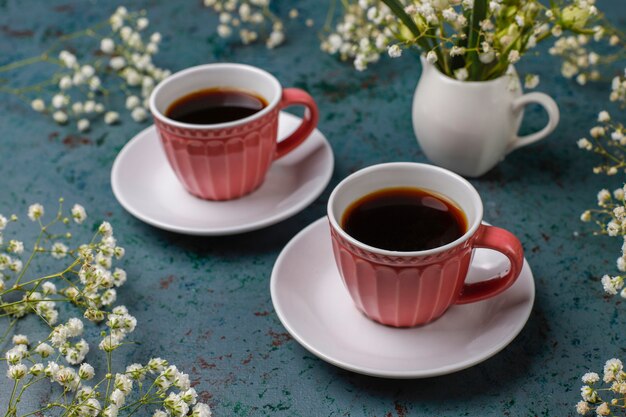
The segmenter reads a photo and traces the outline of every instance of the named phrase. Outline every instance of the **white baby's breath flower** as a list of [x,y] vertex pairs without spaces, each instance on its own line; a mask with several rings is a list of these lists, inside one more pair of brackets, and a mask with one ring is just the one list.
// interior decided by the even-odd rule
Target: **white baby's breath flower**
[[79,377],[83,380],[89,380],[93,378],[95,374],[95,370],[94,369],[90,364],[84,363],[80,366],[78,373]]
[[617,236],[620,232],[622,228],[620,224],[614,221],[611,221],[607,224],[606,229],[609,236]]
[[54,349],[49,345],[46,343],[41,343],[34,349],[35,353],[39,354],[42,358],[46,358],[54,353]]
[[64,50],[59,53],[59,58],[67,68],[72,68],[77,64],[77,60],[75,56],[69,52],[65,50]]
[[72,79],[68,76],[64,76],[60,79],[59,84],[59,88],[62,90],[66,90],[72,87]]
[[508,55],[508,62],[512,64],[513,64],[517,63],[520,59],[520,54],[518,50],[511,50]]
[[596,126],[589,130],[592,137],[597,138],[598,138],[605,135],[605,131],[604,127],[600,126]]
[[584,385],[581,389],[581,396],[584,401],[592,402],[596,402],[598,398],[597,392],[591,387],[587,385]]
[[119,120],[119,113],[114,111],[107,111],[104,116],[104,120],[106,124],[111,125],[117,123]]
[[401,56],[402,54],[402,50],[398,44],[395,44],[388,47],[388,55],[392,58],[396,58]]
[[43,112],[45,109],[45,103],[42,99],[38,98],[31,101],[31,108],[36,111],[39,112]]
[[102,410],[102,417],[117,417],[119,413],[119,408],[117,405],[113,404],[109,404],[106,408]]
[[66,245],[61,242],[55,242],[52,246],[51,250],[51,254],[53,258],[60,259],[67,255],[69,249]]
[[610,114],[606,111],[601,111],[598,115],[598,122],[607,122],[611,120]]
[[90,123],[88,119],[83,118],[83,119],[78,120],[77,125],[77,127],[80,132],[84,132],[90,129]]
[[212,412],[210,408],[207,404],[201,403],[197,403],[193,408],[192,412],[191,417],[210,417],[212,416]]
[[71,213],[72,217],[76,223],[81,224],[82,224],[87,217],[86,211],[85,210],[83,206],[78,204],[76,204],[71,208]]
[[577,141],[577,146],[581,149],[587,150],[590,151],[593,149],[593,145],[589,140],[585,138],[582,138]]
[[35,203],[35,204],[30,205],[28,209],[28,217],[33,221],[35,221],[39,219],[43,216],[45,211],[43,206],[39,203]]
[[598,204],[598,205],[602,205],[607,202],[611,199],[611,194],[607,189],[603,189],[598,192],[597,198]]
[[55,95],[54,95],[51,102],[53,107],[57,109],[64,108],[62,107],[66,106],[69,101],[68,97],[62,94],[57,94]]
[[606,384],[615,380],[617,375],[623,370],[623,366],[622,362],[618,359],[612,358],[605,363],[603,380]]
[[599,381],[600,379],[598,374],[594,372],[589,372],[584,374],[582,378],[582,382],[588,385],[591,385]]
[[60,110],[59,111],[55,111],[52,116],[54,121],[59,124],[63,124],[67,123],[68,119],[68,115],[64,112]]
[[599,416],[607,416],[611,414],[610,408],[606,402],[602,402],[596,409],[596,414]]
[[118,71],[122,69],[126,66],[126,61],[123,57],[119,56],[117,56],[112,58],[109,62],[109,65],[113,70]]
[[134,109],[135,108],[140,105],[141,101],[140,101],[139,97],[133,95],[126,97],[126,102],[125,104],[127,109],[130,110]]
[[121,342],[118,337],[111,335],[106,335],[102,340],[99,345],[99,349],[103,350],[107,352],[110,352],[118,348],[121,344]]
[[131,117],[137,122],[141,122],[145,121],[148,115],[148,114],[145,108],[141,107],[137,107],[133,109],[131,113]]
[[24,249],[24,247],[23,242],[12,239],[13,240],[10,240],[8,245],[7,250],[10,253],[18,254],[18,255],[23,253]]
[[35,363],[37,364],[33,364],[29,370],[29,373],[35,376],[37,376],[41,375],[44,371],[44,367],[42,363]]
[[107,54],[109,54],[113,53],[115,48],[115,44],[113,40],[110,38],[103,38],[100,43],[100,47],[101,51]]
[[223,38],[227,38],[232,34],[232,30],[231,27],[225,24],[220,24],[219,26],[218,24],[217,31],[218,35]]
[[93,66],[89,65],[83,65],[80,69],[81,74],[87,79],[88,79],[94,76],[95,72],[95,68]]
[[17,364],[9,367],[7,371],[7,377],[10,379],[15,380],[19,380],[26,376],[28,369],[25,364]]
[[42,290],[43,294],[47,295],[50,294],[55,294],[57,293],[57,289],[54,283],[50,282],[51,281],[46,281],[46,282],[42,284]]
[[145,17],[141,17],[137,20],[136,25],[137,25],[137,29],[141,31],[148,27],[149,23],[149,20]]
[[535,74],[527,74],[525,78],[525,82],[524,84],[525,88],[529,89],[533,89],[537,87],[539,84],[539,80],[540,82],[539,76]]
[[109,237],[112,235],[113,231],[111,224],[109,222],[103,221],[105,222],[102,222],[98,229],[98,232],[103,235],[104,238]]

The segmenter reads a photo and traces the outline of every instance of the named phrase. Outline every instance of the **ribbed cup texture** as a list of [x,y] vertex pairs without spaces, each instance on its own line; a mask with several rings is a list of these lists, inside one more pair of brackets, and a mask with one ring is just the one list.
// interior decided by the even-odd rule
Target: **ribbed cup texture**
[[471,239],[445,252],[430,256],[401,256],[395,257],[383,256],[357,248],[344,239],[331,228],[333,251],[340,274],[357,308],[370,318],[383,324],[398,327],[410,327],[428,323],[440,317],[459,297],[470,265],[472,252]]
[[180,128],[164,123],[155,118],[155,122],[167,158],[176,175],[188,192],[202,199],[215,200],[228,200],[237,198],[252,192],[262,184],[275,155],[278,126],[278,107],[261,118],[235,127],[221,129],[207,128],[188,129]]

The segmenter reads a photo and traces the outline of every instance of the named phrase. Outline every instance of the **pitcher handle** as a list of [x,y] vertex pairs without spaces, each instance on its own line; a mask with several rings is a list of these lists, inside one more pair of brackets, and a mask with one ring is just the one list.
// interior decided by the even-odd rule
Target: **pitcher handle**
[[552,98],[546,94],[538,92],[534,92],[532,93],[526,94],[513,101],[513,111],[517,112],[527,105],[533,103],[541,105],[546,110],[549,119],[547,125],[539,131],[522,137],[516,136],[507,149],[507,154],[519,148],[536,142],[544,138],[552,132],[557,127],[560,118],[560,114],[558,106]]

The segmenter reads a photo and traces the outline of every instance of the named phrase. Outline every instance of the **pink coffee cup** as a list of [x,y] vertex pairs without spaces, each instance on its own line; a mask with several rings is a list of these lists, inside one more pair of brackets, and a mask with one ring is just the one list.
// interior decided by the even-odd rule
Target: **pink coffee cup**
[[[329,199],[328,210],[334,256],[341,276],[357,308],[372,320],[395,327],[408,327],[425,324],[437,319],[452,305],[477,302],[497,295],[509,288],[519,276],[523,265],[523,249],[518,239],[508,231],[482,223],[483,207],[481,199],[475,188],[463,178],[445,169],[421,163],[387,163],[369,167],[353,173],[336,186]],[[360,198],[378,190],[396,187],[416,187],[444,196],[461,208],[467,219],[467,230],[461,237],[450,243],[433,249],[410,252],[391,251],[370,246],[354,239],[342,229],[340,222],[347,208]],[[475,283],[465,283],[474,248],[488,248],[502,253],[510,260],[510,269],[491,279]]]
[[[262,184],[273,161],[286,155],[300,145],[310,134],[318,123],[318,109],[312,97],[303,90],[292,88],[283,89],[276,78],[264,70],[248,65],[228,63],[217,63],[192,67],[176,73],[159,83],[152,93],[150,99],[150,108],[168,161],[176,175],[188,192],[200,198],[210,200],[228,200],[237,198],[252,192]],[[216,87],[231,88],[251,92],[264,98],[269,105],[248,117],[225,123],[203,125],[183,123],[168,118],[165,114],[169,106],[175,101],[191,93]],[[284,140],[277,142],[279,110],[292,105],[303,105],[305,109],[304,117],[300,126]]]

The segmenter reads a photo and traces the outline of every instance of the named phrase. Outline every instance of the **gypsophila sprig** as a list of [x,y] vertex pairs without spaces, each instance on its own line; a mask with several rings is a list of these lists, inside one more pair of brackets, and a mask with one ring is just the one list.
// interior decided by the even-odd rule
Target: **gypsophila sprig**
[[[141,410],[157,415],[211,417],[210,406],[197,402],[196,390],[191,387],[189,376],[161,358],[153,358],[142,364],[134,363],[117,372],[113,370],[113,355],[120,348],[133,343],[128,337],[137,329],[137,321],[124,305],[114,306],[117,291],[127,280],[126,272],[113,264],[124,256],[124,249],[118,245],[111,223],[101,222],[91,240],[82,244],[72,244],[69,229],[72,223],[81,224],[87,219],[87,213],[83,206],[76,204],[66,212],[61,198],[56,214],[51,216],[43,205],[36,203],[29,206],[26,217],[40,228],[31,246],[28,239],[3,239],[4,235],[11,232],[11,223],[18,222],[18,215],[0,216],[0,320],[8,321],[5,332],[0,338],[0,346],[7,339],[17,320],[31,313],[39,316],[51,329],[47,338],[36,343],[23,334],[14,334],[11,339],[12,345],[0,358],[6,365],[6,376],[12,388],[8,403],[0,405],[0,414],[9,417],[36,415],[97,416],[107,417],[130,416]],[[85,323],[102,322],[104,326],[94,354],[101,353],[106,361],[106,373],[98,372],[86,359],[91,350],[89,342],[84,338]],[[51,396],[36,410],[21,411],[22,400],[31,387],[45,385]],[[42,257],[49,257],[61,264],[60,272],[37,276],[35,266]],[[75,305],[83,318],[73,317],[59,324],[59,311],[57,307],[61,302]]]
[[[0,73],[16,70],[25,66],[45,62],[55,65],[55,72],[46,80],[33,85],[18,87],[0,86],[0,92],[12,94],[25,101],[35,111],[49,116],[59,125],[72,124],[80,132],[87,132],[95,121],[102,121],[108,125],[116,124],[120,118],[119,112],[116,108],[121,103],[114,103],[110,99],[114,90],[119,90],[127,99],[134,96],[133,106],[125,105],[133,120],[139,122],[146,121],[148,114],[148,97],[157,83],[169,75],[170,71],[155,66],[152,59],[159,50],[161,36],[159,32],[148,33],[149,22],[144,11],[130,12],[124,7],[119,7],[109,19],[85,30],[60,37],[52,46],[38,57],[29,58],[0,66]],[[81,44],[80,50],[98,50],[95,54],[76,54],[69,51],[77,48],[74,43],[84,38],[93,44],[90,49]]]
[[[402,49],[413,47],[419,49],[429,63],[437,66],[445,75],[462,80],[479,81],[493,79],[505,74],[509,66],[516,63],[526,54],[534,50],[538,43],[551,39],[556,41],[549,53],[563,57],[563,74],[569,78],[578,75],[577,79],[582,85],[587,79],[600,77],[595,67],[603,62],[615,60],[615,56],[603,57],[586,49],[588,43],[605,41],[614,46],[621,44],[620,38],[595,6],[595,0],[552,1],[548,7],[538,0],[381,0],[349,0],[343,2],[344,12],[334,28],[327,27],[327,34],[322,44],[322,50],[353,61],[356,70],[365,70],[368,64],[378,61],[380,55],[386,53],[393,58],[400,57]],[[532,75],[527,84],[532,89],[540,80]]]
[[[582,400],[577,403],[575,407],[576,412],[581,415],[587,415],[593,413],[598,416],[619,415],[626,413],[626,374],[624,371],[622,362],[618,359],[613,358],[606,362],[604,368],[602,378],[595,372],[588,372],[581,377],[583,384],[580,390]],[[605,386],[597,386],[600,381],[604,382]]]
[[[604,174],[610,176],[623,175],[626,171],[626,129],[622,123],[614,120],[608,112],[604,110],[598,113],[596,125],[591,128],[587,137],[580,138],[576,144],[581,149],[601,156],[603,161],[592,169],[595,174]],[[581,214],[581,221],[586,222],[594,221],[597,226],[596,234],[622,238],[622,246],[616,262],[616,269],[622,273],[626,273],[626,207],[624,182],[622,178],[613,192],[606,189],[600,190],[597,195],[597,208],[587,210]],[[611,275],[607,274],[601,278],[602,289],[609,295],[619,294],[626,299],[626,289],[624,289],[626,274]]]
[[[283,43],[285,38],[283,21],[273,13],[270,8],[270,0],[204,0],[204,5],[219,14],[219,24],[217,28],[218,35],[222,38],[229,38],[233,36],[238,36],[241,42],[245,45],[253,43],[260,39],[264,39],[265,44],[267,48],[272,49]],[[297,11],[289,14],[293,19],[298,16]]]

